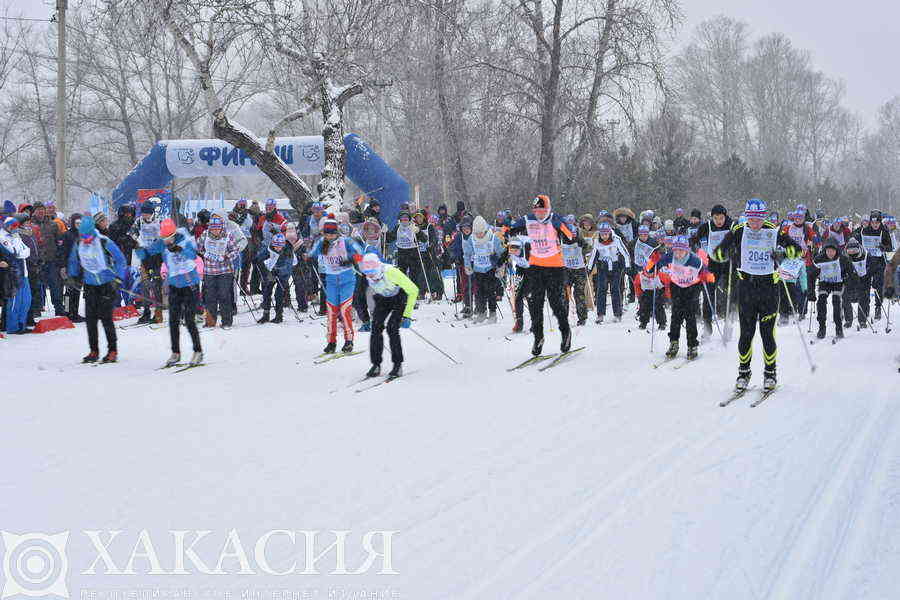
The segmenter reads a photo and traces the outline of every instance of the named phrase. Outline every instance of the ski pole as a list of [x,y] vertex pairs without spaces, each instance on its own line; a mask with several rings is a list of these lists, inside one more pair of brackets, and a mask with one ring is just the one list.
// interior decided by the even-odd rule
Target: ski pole
[[710,300],[709,293],[708,285],[706,281],[703,281],[704,288],[706,292],[706,298],[708,306],[712,313],[712,319],[719,333],[722,340],[723,347],[728,346],[721,328],[719,324],[718,317],[714,309]]
[[447,353],[438,347],[414,329],[410,328],[410,331],[416,335],[425,342],[433,348],[442,354],[449,359],[455,364],[461,364]]
[[[810,351],[803,334],[799,319],[795,318],[794,320],[800,336],[805,355],[809,363],[812,372],[815,372],[816,368],[817,368],[813,361]],[[783,285],[793,312],[797,314],[786,283],[784,279],[781,279]]]
[[732,322],[730,311],[732,291],[733,267],[733,261],[729,260],[728,281],[726,296],[725,333],[726,342],[731,340]]
[[431,302],[432,295],[432,291],[430,285],[429,278],[425,268],[424,261],[418,244],[417,242],[416,248],[422,271],[423,277],[425,279],[426,287],[429,293],[428,302]]
[[[152,305],[157,307],[164,308],[164,306],[155,300],[132,291],[122,288],[118,290],[121,293],[129,294],[137,299],[147,302]],[[118,278],[113,278],[120,286],[124,285],[124,282]]]

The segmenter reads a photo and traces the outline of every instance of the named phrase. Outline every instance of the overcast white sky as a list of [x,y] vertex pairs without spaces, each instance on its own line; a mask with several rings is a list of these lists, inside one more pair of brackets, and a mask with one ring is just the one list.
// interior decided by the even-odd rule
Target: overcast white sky
[[[686,20],[679,37],[679,44],[685,43],[696,24],[719,13],[747,22],[755,36],[778,31],[786,33],[796,46],[811,51],[815,66],[830,76],[845,80],[847,89],[847,106],[862,115],[869,124],[873,123],[879,106],[900,93],[900,0],[681,0]],[[31,17],[50,17],[56,2],[49,0],[0,0],[0,5],[8,5],[12,12]]]

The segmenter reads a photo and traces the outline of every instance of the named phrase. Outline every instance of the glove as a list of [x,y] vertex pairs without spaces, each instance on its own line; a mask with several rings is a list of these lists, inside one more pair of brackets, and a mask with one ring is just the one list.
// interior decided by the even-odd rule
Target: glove
[[371,323],[367,321],[362,323],[358,330],[360,332],[370,332],[371,330]]
[[471,276],[473,273],[473,268],[470,266],[465,266],[464,269],[467,276]]
[[168,250],[171,252],[179,252],[183,250],[183,248],[176,244],[174,244],[170,246],[169,245]]
[[406,329],[411,327],[412,322],[411,318],[407,317],[404,317],[401,322],[401,328],[402,328]]
[[895,288],[892,286],[890,286],[885,288],[884,293],[885,298],[890,299],[894,298],[895,292]]
[[726,262],[726,258],[721,248],[717,248],[710,257],[717,262]]
[[785,248],[785,256],[789,259],[793,259],[801,257],[801,251],[797,248],[793,246],[788,246],[790,247]]

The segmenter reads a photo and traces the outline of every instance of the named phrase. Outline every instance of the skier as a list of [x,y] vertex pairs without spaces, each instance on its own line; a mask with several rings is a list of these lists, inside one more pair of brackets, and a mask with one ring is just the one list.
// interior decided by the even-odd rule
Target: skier
[[503,252],[503,247],[499,237],[494,234],[483,217],[479,215],[475,217],[471,236],[463,242],[463,255],[466,275],[474,280],[475,298],[475,308],[473,318],[474,324],[485,320],[485,314],[486,304],[489,311],[486,322],[495,323],[497,319],[496,313],[497,305],[496,293],[498,273],[502,273],[502,269],[498,269],[499,259]]
[[574,225],[570,228],[576,233],[574,241],[570,243],[563,240],[561,246],[566,269],[566,277],[567,303],[570,294],[575,305],[577,320],[577,326],[585,325],[587,318],[587,307],[585,297],[585,290],[588,270],[584,254],[591,252],[593,245],[582,238],[578,233],[578,228]]
[[651,310],[655,311],[655,320],[659,329],[666,329],[666,315],[664,307],[664,298],[670,298],[671,294],[661,281],[655,268],[647,272],[646,268],[651,260],[657,261],[659,257],[655,252],[660,248],[660,244],[649,236],[649,226],[641,225],[638,229],[638,234],[632,248],[636,266],[639,270],[634,279],[633,284],[638,301],[638,317],[640,329],[646,329],[651,317]]
[[387,330],[391,352],[392,368],[387,379],[396,378],[402,376],[402,364],[404,360],[399,328],[410,328],[412,314],[419,289],[413,282],[396,267],[383,264],[375,253],[365,254],[360,263],[360,269],[373,293],[374,307],[372,314],[372,331],[370,339],[370,358],[372,365],[365,376],[372,377],[380,376],[383,351],[383,330]]
[[[729,274],[733,274],[731,262],[727,260],[723,263],[711,262],[707,267],[715,278],[717,283],[710,289],[712,297],[707,297],[707,287],[701,290],[703,298],[701,302],[704,328],[704,338],[708,338],[712,333],[712,309],[715,309],[719,318],[725,318],[725,314],[728,303],[727,296],[729,289]],[[734,224],[725,207],[719,203],[712,207],[710,221],[699,225],[695,234],[690,240],[692,248],[705,251],[707,256],[711,255],[732,228]],[[737,287],[732,285],[732,302]]]
[[598,227],[598,236],[594,241],[593,252],[589,261],[589,267],[592,271],[596,266],[595,282],[595,302],[597,310],[596,324],[602,323],[606,312],[606,303],[607,287],[609,287],[612,298],[612,308],[615,322],[621,321],[623,310],[621,282],[623,272],[630,267],[631,262],[628,250],[620,238],[614,234],[611,226],[606,222],[599,222]]
[[[363,275],[358,277],[354,291],[353,305],[361,322],[358,332],[371,332],[370,314],[373,304],[370,289]],[[381,225],[373,218],[367,218],[361,227],[359,242],[362,255],[375,254],[380,260],[384,259],[381,253]]]
[[163,322],[162,307],[162,281],[160,272],[163,260],[161,254],[162,244],[158,244],[160,237],[160,225],[155,213],[154,203],[149,199],[142,203],[140,212],[141,214],[132,231],[132,236],[137,240],[137,246],[134,250],[141,261],[141,280],[143,293],[152,300],[156,307],[151,317],[151,302],[144,302],[144,312],[137,322],[143,324],[152,322],[159,323]]
[[889,231],[882,224],[882,214],[880,210],[873,210],[870,214],[868,226],[860,228],[854,235],[863,245],[868,255],[867,262],[867,271],[871,274],[870,285],[875,291],[875,303],[874,320],[880,320],[882,311],[882,301],[881,294],[885,283],[884,274],[886,267],[885,253],[893,251],[894,249]]
[[338,324],[340,322],[344,335],[345,342],[341,351],[347,353],[352,352],[354,335],[352,309],[352,298],[356,280],[352,265],[361,259],[361,250],[357,242],[348,237],[340,235],[337,221],[330,217],[323,219],[321,225],[322,237],[315,244],[307,256],[308,260],[318,259],[326,295],[327,315],[327,325],[326,329],[327,343],[324,353],[335,353]]
[[672,315],[669,333],[670,345],[665,355],[669,358],[674,358],[678,354],[681,325],[685,324],[687,339],[687,360],[696,359],[698,344],[696,314],[701,285],[714,282],[714,278],[705,267],[701,259],[690,251],[690,245],[687,236],[680,235],[675,238],[672,251],[661,256],[657,262],[651,259],[644,271],[649,275],[656,269],[660,269],[660,278],[672,297]]
[[430,301],[439,301],[444,295],[443,279],[438,268],[436,252],[439,247],[440,236],[432,223],[426,210],[422,209],[413,214],[413,221],[419,230],[419,236],[418,250],[420,266],[424,268],[423,284],[427,284],[424,289],[429,291],[431,295]]
[[112,240],[98,232],[91,217],[83,217],[78,228],[80,239],[72,248],[68,257],[67,273],[69,278],[75,279],[82,278],[84,286],[86,329],[88,334],[89,352],[83,359],[83,363],[95,363],[99,357],[98,321],[102,322],[106,337],[108,352],[100,361],[104,363],[117,362],[117,336],[112,316],[115,299],[120,285],[125,278],[126,265],[125,256]]
[[531,213],[514,221],[507,231],[507,235],[528,234],[531,246],[529,261],[530,290],[529,310],[532,320],[532,331],[534,338],[532,353],[535,357],[541,354],[544,340],[543,323],[543,306],[546,298],[558,322],[561,338],[560,352],[564,353],[569,351],[571,346],[571,332],[563,296],[563,289],[565,278],[565,268],[560,246],[561,237],[574,240],[574,235],[562,221],[560,217],[552,212],[550,198],[545,195],[538,195],[533,200]]
[[512,332],[519,333],[523,331],[524,324],[523,317],[524,300],[529,294],[529,266],[530,244],[527,239],[523,240],[517,236],[509,238],[505,256],[501,257],[501,262],[508,262],[514,271],[511,280],[511,291],[515,321]]
[[261,248],[256,258],[258,263],[262,265],[261,277],[263,301],[262,306],[263,312],[258,324],[270,323],[270,313],[273,290],[275,295],[275,316],[271,321],[273,323],[278,324],[283,322],[283,309],[286,295],[289,291],[289,282],[293,269],[297,263],[297,259],[291,246],[286,243],[286,239],[283,234],[277,233],[272,238],[268,247]]
[[775,272],[774,251],[777,245],[784,246],[786,258],[799,258],[804,251],[790,236],[780,231],[776,225],[765,220],[768,212],[765,202],[757,198],[752,198],[746,202],[744,213],[746,224],[739,224],[724,236],[723,240],[711,255],[712,259],[721,263],[726,261],[729,253],[734,252],[733,259],[739,282],[738,287],[740,334],[738,345],[739,363],[738,375],[735,387],[737,391],[746,390],[751,375],[752,344],[758,323],[764,351],[764,391],[771,391],[777,386],[777,347],[774,332],[779,297],[776,288],[779,281]]
[[804,259],[784,259],[784,248],[776,247],[776,257],[779,261],[778,270],[778,275],[783,283],[779,288],[779,325],[785,325],[789,322],[789,318],[793,313],[792,308],[798,310],[797,319],[802,321],[807,302],[809,279]]
[[216,326],[219,312],[222,318],[221,325],[223,329],[230,329],[233,323],[234,305],[234,285],[235,263],[240,261],[241,249],[233,234],[226,229],[226,220],[219,215],[213,215],[210,219],[207,229],[201,236],[197,245],[197,252],[203,259],[204,268],[203,283],[203,295],[204,305],[207,309],[205,327],[212,328]]
[[815,257],[811,271],[810,281],[814,283],[818,278],[818,297],[817,301],[815,288],[810,288],[808,292],[809,302],[816,300],[817,318],[819,326],[817,337],[822,340],[826,335],[827,298],[831,294],[836,339],[844,338],[841,300],[845,287],[845,283],[850,279],[852,268],[848,259],[842,255],[834,238],[830,238],[825,241],[822,251]]

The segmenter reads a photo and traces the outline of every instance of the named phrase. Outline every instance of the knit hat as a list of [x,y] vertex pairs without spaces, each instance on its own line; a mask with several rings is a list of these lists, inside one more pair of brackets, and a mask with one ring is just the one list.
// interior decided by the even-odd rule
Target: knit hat
[[234,209],[241,208],[246,208],[247,204],[246,199],[242,198],[235,202]]
[[852,249],[858,250],[862,247],[861,246],[860,242],[855,238],[850,238],[847,243],[846,247],[848,251]]
[[176,226],[174,220],[169,217],[161,222],[160,227],[160,231],[159,236],[164,239],[171,237],[176,233]]
[[273,236],[271,243],[271,246],[279,250],[280,250],[286,245],[286,239],[283,233],[278,233]]
[[698,209],[692,209],[690,215],[692,217],[701,218],[701,211]]
[[366,253],[363,257],[359,264],[359,269],[364,275],[375,278],[384,272],[384,266],[378,256],[373,253]]
[[101,211],[96,213],[93,216],[93,220],[95,223],[99,223],[101,219],[102,220],[106,220],[106,214]]
[[19,227],[20,225],[19,221],[15,217],[7,216],[2,222],[2,227],[8,231],[11,231]]
[[140,214],[154,214],[155,209],[152,203],[148,201],[141,203]]
[[870,216],[870,220],[881,219],[882,219],[883,216],[881,211],[876,209],[875,209],[871,211]]
[[460,229],[464,228],[468,228],[471,230],[473,226],[473,222],[471,217],[465,216],[461,221],[459,225]]
[[404,218],[405,217],[406,219],[410,219],[410,213],[407,211],[400,211],[398,215],[398,221]]
[[274,209],[277,207],[277,203],[275,199],[273,198],[268,198],[265,202],[265,206],[267,213],[270,209]]
[[672,245],[673,249],[689,251],[690,247],[687,237],[682,235],[674,236],[672,241]]
[[518,237],[514,237],[509,239],[508,243],[508,247],[512,247],[521,248],[522,246],[522,241]]
[[[311,210],[323,210],[324,208],[324,204],[320,202],[313,202],[310,206]],[[375,204],[375,201],[371,202]]]
[[768,210],[765,202],[758,198],[751,198],[745,203],[744,215],[748,218],[752,218],[765,219],[768,215]]
[[713,206],[711,210],[711,214],[714,215],[718,214],[725,215],[727,216],[727,212],[726,208],[722,205],[721,204],[717,204]]
[[612,228],[610,224],[606,221],[601,221],[597,226],[598,233],[599,232],[611,232]]
[[479,237],[487,233],[488,229],[488,225],[486,221],[481,215],[476,216],[473,222],[472,229],[473,233]]
[[675,211],[675,215],[678,216],[683,216],[684,212],[684,209],[682,208],[676,208]]
[[466,208],[465,203],[464,201],[457,201],[456,204],[456,212],[458,213],[465,212]]
[[538,208],[551,209],[551,202],[549,196],[541,194],[535,197],[532,202],[532,208]]
[[338,232],[338,224],[336,220],[332,218],[327,218],[322,221],[321,225],[321,229],[322,233],[337,234]]
[[650,231],[649,227],[646,225],[640,225],[638,228],[638,235],[649,235]]
[[218,230],[220,231],[225,229],[225,223],[223,219],[218,215],[213,215],[209,220],[209,224],[208,228],[211,230]]
[[666,219],[664,223],[664,229],[669,230],[675,229],[674,228],[674,223],[672,219]]
[[79,233],[82,238],[92,238],[96,230],[95,224],[95,220],[90,216],[86,216],[82,218],[78,228]]

